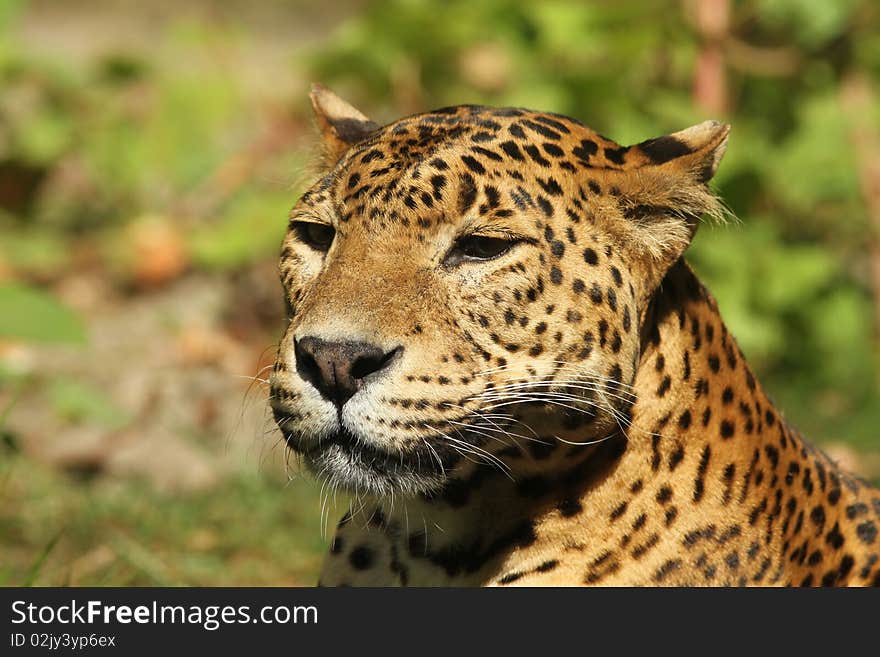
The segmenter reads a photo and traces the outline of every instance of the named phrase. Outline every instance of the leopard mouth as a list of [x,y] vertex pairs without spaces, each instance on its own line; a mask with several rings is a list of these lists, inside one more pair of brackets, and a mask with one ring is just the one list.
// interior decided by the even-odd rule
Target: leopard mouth
[[311,441],[306,445],[286,434],[288,447],[301,455],[308,469],[319,478],[325,479],[333,486],[358,494],[371,494],[381,496],[397,493],[409,495],[428,494],[440,490],[448,478],[446,474],[461,457],[455,450],[445,445],[421,443],[400,451],[390,451],[369,444],[344,428],[317,441]]

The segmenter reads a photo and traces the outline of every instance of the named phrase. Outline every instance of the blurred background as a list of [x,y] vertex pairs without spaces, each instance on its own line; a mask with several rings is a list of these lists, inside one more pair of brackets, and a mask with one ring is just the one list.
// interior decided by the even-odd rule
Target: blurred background
[[872,0],[736,0],[547,2],[504,0],[266,1],[0,0],[0,585],[289,585],[314,583],[326,540],[320,533],[318,486],[289,468],[266,407],[265,366],[271,363],[284,316],[275,264],[289,209],[305,186],[315,144],[307,100],[308,82],[323,81],[379,122],[442,105],[468,102],[526,106],[569,114],[622,143],[633,143],[715,117],[733,123],[732,143],[714,184],[740,220],[700,231],[688,257],[718,298],[725,318],[764,385],[794,424],[848,467],[876,481],[880,472],[880,4]]

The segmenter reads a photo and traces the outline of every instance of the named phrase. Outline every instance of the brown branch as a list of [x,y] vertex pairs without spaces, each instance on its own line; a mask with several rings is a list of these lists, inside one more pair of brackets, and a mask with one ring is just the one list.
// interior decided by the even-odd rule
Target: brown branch
[[695,105],[712,114],[724,114],[728,107],[727,76],[726,70],[724,44],[728,36],[730,19],[730,0],[697,0],[693,6],[695,27],[701,43],[694,71],[693,97]]
[[840,90],[841,103],[850,120],[851,125],[850,137],[856,155],[860,185],[868,216],[868,241],[869,263],[874,304],[875,346],[880,353],[880,130],[872,120],[876,105],[876,95],[867,77],[860,73],[851,73],[843,80]]

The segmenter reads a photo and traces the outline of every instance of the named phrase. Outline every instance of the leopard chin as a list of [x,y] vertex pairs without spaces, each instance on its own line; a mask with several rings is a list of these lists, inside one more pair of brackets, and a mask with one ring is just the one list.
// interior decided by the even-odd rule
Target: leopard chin
[[302,450],[288,438],[288,443],[292,450],[301,454],[305,465],[317,478],[325,480],[333,488],[357,495],[368,495],[380,497],[395,495],[413,496],[418,495],[429,495],[442,489],[447,480],[446,472],[456,458],[455,454],[444,454],[444,446],[430,447],[426,442],[417,447],[399,451],[390,451],[371,446],[347,430],[342,430],[319,441],[308,449]]

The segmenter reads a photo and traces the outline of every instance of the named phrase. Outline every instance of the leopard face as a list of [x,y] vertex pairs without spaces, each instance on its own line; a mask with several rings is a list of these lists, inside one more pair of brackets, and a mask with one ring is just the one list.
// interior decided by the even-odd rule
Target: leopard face
[[328,153],[328,169],[292,209],[280,269],[290,313],[271,379],[272,409],[288,444],[317,475],[355,492],[376,494],[430,494],[486,465],[521,476],[577,457],[627,423],[639,354],[641,316],[664,273],[686,247],[699,215],[718,210],[706,186],[723,152],[728,126],[709,122],[677,134],[622,148],[570,118],[525,110],[461,106],[413,116],[380,128],[323,88],[312,94]]

